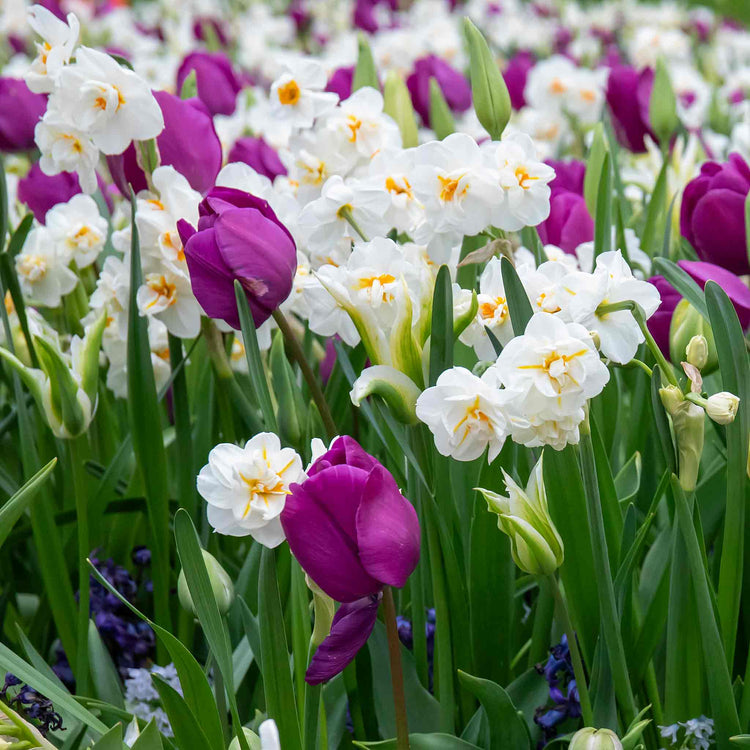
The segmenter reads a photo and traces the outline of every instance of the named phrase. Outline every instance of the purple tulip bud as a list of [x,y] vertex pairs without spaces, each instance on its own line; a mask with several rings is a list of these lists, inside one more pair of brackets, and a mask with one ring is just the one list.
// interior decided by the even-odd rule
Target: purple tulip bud
[[217,114],[230,115],[235,112],[237,96],[242,87],[240,82],[233,69],[230,59],[223,52],[209,52],[197,51],[189,54],[184,58],[177,72],[177,92],[181,91],[184,82],[191,71],[195,71],[198,98],[205,104],[212,116]]
[[436,55],[429,55],[416,61],[414,65],[414,70],[407,80],[407,86],[409,90],[414,108],[420,115],[424,123],[429,127],[430,119],[430,79],[434,77],[440,87],[448,105],[453,111],[462,112],[468,109],[471,105],[471,87],[465,76]]
[[287,174],[287,170],[281,161],[276,151],[264,141],[263,137],[242,137],[235,142],[228,156],[228,162],[244,162],[256,171],[272,180],[277,176]]
[[549,185],[553,196],[562,192],[572,192],[583,197],[586,167],[585,162],[578,160],[556,160],[548,159],[545,163],[552,167],[555,171],[555,176]]
[[556,245],[569,253],[574,253],[575,249],[582,243],[592,241],[594,237],[594,223],[587,208],[584,197],[576,193],[568,191],[562,191],[552,195],[550,203],[550,216],[538,226],[539,235],[543,243]]
[[[213,185],[222,164],[222,147],[215,130],[211,116],[204,104],[198,99],[183,100],[164,91],[153,91],[164,116],[165,128],[157,138],[162,165],[171,165],[184,176],[196,191],[206,193]],[[146,177],[137,162],[135,147],[132,143],[123,154],[106,157],[113,181],[124,195],[129,195],[129,183],[136,192],[147,188]]]
[[503,77],[509,92],[511,103],[514,109],[519,110],[526,105],[524,92],[529,71],[534,67],[536,60],[535,56],[532,52],[525,50],[521,50],[514,55],[509,61],[503,73]]
[[349,66],[345,67],[341,67],[334,71],[327,83],[325,91],[336,93],[341,101],[348,99],[352,92],[352,87],[354,72],[354,66]]
[[700,175],[692,180],[685,188],[681,204],[680,223],[681,234],[692,244],[701,260],[716,264],[738,275],[750,273],[747,251],[745,220],[745,203],[750,187],[750,169],[740,154],[732,153],[727,163],[707,162],[702,166]]
[[321,682],[330,678],[346,666],[369,636],[377,611],[377,601],[384,586],[402,587],[418,563],[420,548],[420,527],[414,507],[402,495],[392,475],[351,437],[345,436],[336,439],[330,449],[316,461],[307,472],[308,478],[301,484],[293,484],[280,519],[292,552],[311,579],[328,595],[344,604],[334,619],[331,634],[321,646],[308,672],[307,681]]
[[291,235],[265,201],[245,192],[231,188],[214,187],[201,203],[197,231],[183,219],[177,223],[183,245],[194,294],[208,316],[223,320],[235,329],[240,328],[234,289],[234,279],[241,281],[256,327],[260,326],[287,297],[291,291],[296,267],[296,247]]
[[650,97],[653,86],[654,74],[652,69],[646,68],[640,72],[630,66],[618,66],[611,70],[608,80],[606,98],[611,112],[614,129],[619,142],[634,152],[646,152],[645,139],[646,134],[655,140],[657,139],[650,126],[649,113]]
[[14,78],[0,78],[0,152],[10,152],[30,150],[35,147],[34,138],[34,129],[46,110],[47,102],[46,96],[31,92],[23,80]]

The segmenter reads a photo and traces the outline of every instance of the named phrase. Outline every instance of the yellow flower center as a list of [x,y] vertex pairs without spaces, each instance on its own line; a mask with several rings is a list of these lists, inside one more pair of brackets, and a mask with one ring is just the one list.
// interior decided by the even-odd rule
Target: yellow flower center
[[515,176],[518,181],[519,186],[526,190],[531,186],[526,184],[527,181],[533,181],[539,179],[538,177],[534,177],[529,174],[527,170],[524,166],[518,166],[515,171]]
[[299,101],[301,94],[300,88],[296,81],[292,80],[279,87],[278,92],[277,91],[279,102],[283,105],[296,105]]
[[386,178],[385,186],[387,191],[399,195],[404,194],[413,199],[413,193],[409,181],[404,177],[401,184],[392,177],[390,176]]
[[176,285],[168,282],[164,275],[150,274],[146,282],[148,287],[157,295],[156,298],[146,305],[146,310],[155,306],[162,297],[168,299],[168,306],[173,305],[176,301],[177,297],[176,292]]
[[456,178],[445,177],[438,175],[438,179],[441,185],[440,194],[440,199],[445,202],[453,201],[456,197],[460,198],[464,196],[469,188],[468,184],[464,186],[462,190],[458,192],[459,185],[463,175]]
[[494,318],[497,308],[501,306],[501,321],[505,319],[508,313],[505,297],[495,297],[494,300],[484,302],[480,305],[479,309],[481,317],[486,320]]

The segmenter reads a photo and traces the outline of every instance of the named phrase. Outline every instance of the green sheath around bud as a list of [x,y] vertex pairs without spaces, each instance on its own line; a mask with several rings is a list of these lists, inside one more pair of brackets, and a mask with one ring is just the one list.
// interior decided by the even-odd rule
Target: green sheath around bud
[[612,730],[606,729],[598,729],[587,727],[578,731],[572,738],[569,746],[569,750],[623,750],[623,746],[619,738]]
[[433,130],[438,140],[443,140],[449,135],[455,132],[455,121],[438,82],[435,78],[430,78],[429,85],[430,89],[430,122]]
[[654,75],[653,86],[649,104],[649,118],[653,130],[662,144],[667,143],[672,135],[677,129],[679,125],[676,106],[676,99],[669,74],[664,59],[660,58],[657,62]]
[[384,112],[395,120],[401,132],[403,147],[409,148],[418,146],[418,129],[411,99],[408,89],[402,77],[395,71],[390,71],[386,77],[384,87]]
[[384,365],[377,365],[365,369],[353,385],[350,395],[351,400],[354,405],[359,407],[362,400],[371,395],[378,395],[384,400],[395,417],[404,424],[413,424],[417,423],[416,408],[416,401],[421,392],[417,386],[408,376],[392,367]]
[[709,354],[709,349],[707,339],[702,335],[696,335],[691,338],[685,350],[686,358],[687,362],[701,370],[706,366]]
[[499,140],[510,118],[512,109],[509,93],[503,77],[484,37],[470,19],[464,18],[464,31],[470,57],[470,71],[473,105],[479,121],[488,132],[493,140]]
[[[233,602],[235,594],[232,580],[214,556],[205,550],[202,550],[203,557],[215,597],[221,614],[226,614]],[[178,580],[178,595],[181,606],[187,611],[195,614],[195,609],[192,597],[189,590],[184,570],[181,570]]]
[[680,484],[687,493],[695,489],[704,442],[704,430],[705,416],[703,408],[685,399],[680,389],[674,386],[668,386],[659,390],[661,399],[666,411],[671,417],[678,451],[679,477]]

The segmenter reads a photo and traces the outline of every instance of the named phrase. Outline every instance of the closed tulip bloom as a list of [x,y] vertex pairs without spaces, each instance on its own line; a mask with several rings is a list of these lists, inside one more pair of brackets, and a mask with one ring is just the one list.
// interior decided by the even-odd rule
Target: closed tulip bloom
[[574,253],[575,249],[581,244],[592,241],[594,236],[594,223],[583,196],[569,191],[556,191],[552,185],[553,192],[550,202],[550,216],[538,226],[538,231],[543,243],[557,246],[569,253]]
[[206,106],[211,114],[231,115],[235,112],[237,96],[242,87],[240,81],[234,71],[230,60],[225,53],[197,51],[189,54],[184,58],[177,72],[177,91],[180,91],[185,80],[191,71],[195,71],[198,97]]
[[317,459],[307,472],[308,477],[303,483],[291,485],[281,520],[291,550],[307,574],[326,594],[343,603],[333,620],[331,633],[316,652],[307,674],[307,681],[314,684],[328,680],[344,668],[366,641],[373,627],[382,590],[385,585],[402,587],[418,563],[420,548],[420,529],[415,509],[401,493],[392,475],[372,456],[364,451],[353,438],[346,436],[336,439],[329,450]]
[[[165,91],[155,91],[154,95],[161,109],[164,119],[164,129],[156,139],[162,166],[171,165],[187,179],[193,189],[204,194],[213,186],[222,164],[222,147],[214,127],[212,118],[206,106],[198,99],[183,100]],[[135,149],[132,143],[123,154],[107,157],[107,162],[113,180],[122,193],[128,197],[130,184],[136,193],[148,188],[145,175],[138,164]]]
[[249,137],[241,137],[235,142],[228,156],[228,163],[242,162],[250,166],[258,173],[273,181],[276,176],[287,174],[287,170],[281,161],[276,151],[261,137]]
[[46,97],[40,94],[32,93],[23,80],[12,78],[0,78],[0,152],[7,152],[24,151],[34,148],[34,130],[37,123],[44,113],[46,108]]
[[645,136],[656,139],[649,120],[649,106],[654,77],[653,69],[647,68],[639,72],[634,68],[625,65],[613,68],[609,75],[606,92],[606,98],[612,117],[612,122],[618,141],[633,152],[641,153],[646,151]]
[[471,107],[471,89],[469,83],[464,75],[450,66],[447,62],[434,55],[429,55],[416,61],[414,65],[414,70],[407,80],[407,86],[411,95],[414,108],[420,115],[425,125],[430,126],[430,79],[435,78],[451,110],[458,112],[463,112]]
[[702,165],[701,173],[686,186],[681,204],[680,225],[681,234],[692,244],[701,260],[716,264],[738,275],[750,274],[747,251],[745,221],[745,203],[750,187],[750,167],[738,153],[731,153],[727,163],[708,162]]
[[28,207],[40,223],[44,222],[46,214],[49,210],[59,203],[66,203],[75,195],[82,193],[77,175],[69,172],[61,172],[55,175],[45,175],[37,161],[32,166],[27,175],[18,181],[17,198]]
[[240,329],[233,282],[239,280],[245,292],[256,327],[262,325],[291,292],[296,268],[296,247],[291,235],[266,202],[248,193],[232,188],[214,187],[201,204],[197,231],[183,219],[177,223],[188,266],[193,292],[208,316],[223,320],[235,329]]

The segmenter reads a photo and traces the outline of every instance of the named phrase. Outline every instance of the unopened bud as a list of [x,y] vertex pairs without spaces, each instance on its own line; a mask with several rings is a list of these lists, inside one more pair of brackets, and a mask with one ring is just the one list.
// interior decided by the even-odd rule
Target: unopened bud
[[[262,748],[260,737],[253,731],[245,727],[242,728],[250,750],[261,750]],[[241,747],[238,736],[235,736],[230,743],[228,750],[240,750]]]
[[704,335],[700,334],[692,337],[687,345],[685,354],[687,362],[702,371],[708,361],[709,352],[708,343]]
[[589,727],[579,730],[572,738],[568,750],[622,750],[623,746],[619,738],[612,730],[606,729],[596,729]]
[[[226,614],[233,603],[235,593],[232,581],[227,573],[213,555],[202,549],[203,558],[210,580],[213,592],[221,614]],[[187,584],[184,568],[179,574],[177,590],[180,603],[185,610],[195,614],[195,606]]]
[[674,386],[668,386],[659,390],[662,403],[671,417],[678,450],[679,466],[679,479],[681,487],[687,492],[694,490],[697,482],[698,471],[704,443],[704,413],[701,407],[685,399],[680,389]]
[[725,425],[733,422],[737,413],[740,400],[736,395],[728,392],[721,392],[713,395],[707,399],[706,412],[711,419],[719,424]]

